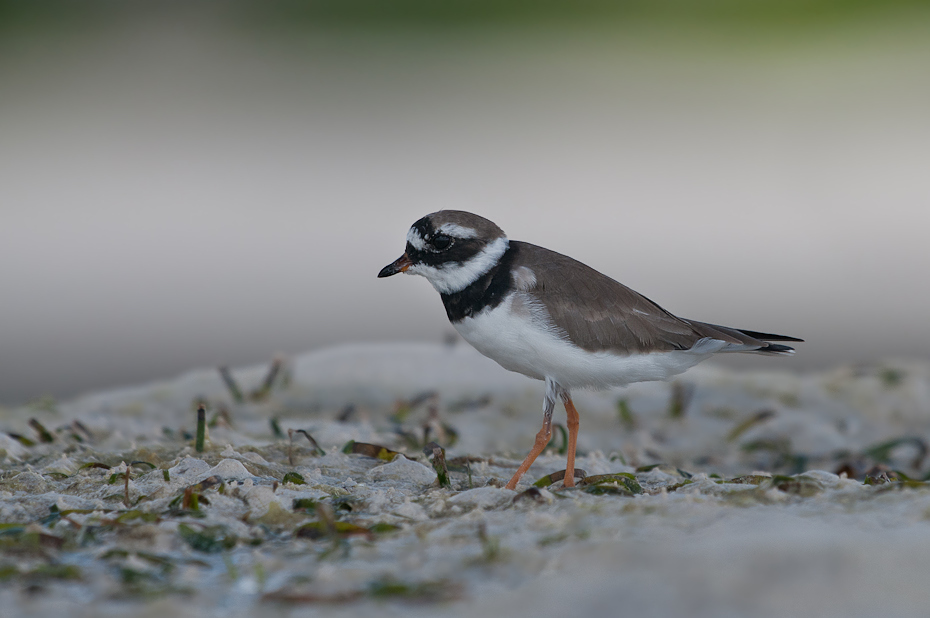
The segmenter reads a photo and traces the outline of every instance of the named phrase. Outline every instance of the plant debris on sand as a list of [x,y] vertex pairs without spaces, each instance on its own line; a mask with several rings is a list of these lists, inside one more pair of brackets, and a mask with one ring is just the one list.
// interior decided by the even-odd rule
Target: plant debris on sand
[[[772,586],[787,590],[806,581],[826,585],[825,575],[789,568],[813,547],[845,555],[835,571],[849,582],[878,581],[869,594],[874,601],[883,581],[909,581],[918,564],[930,567],[919,548],[930,543],[930,461],[930,367],[916,363],[842,369],[817,375],[738,374],[707,366],[689,372],[687,384],[641,384],[616,392],[580,394],[576,402],[582,416],[575,488],[563,489],[565,460],[555,439],[514,492],[503,489],[538,430],[538,384],[502,371],[469,349],[422,345],[340,347],[262,368],[193,373],[172,382],[88,396],[52,405],[0,409],[0,604],[20,614],[26,606],[50,614],[62,599],[79,599],[107,616],[156,598],[182,609],[214,612],[222,606],[241,616],[268,606],[403,604],[414,612],[434,603],[464,615],[475,599],[505,614],[510,593],[539,588],[550,574],[573,578],[574,585],[527,596],[520,609],[543,611],[557,598],[586,608],[605,595],[622,596],[632,609],[685,602],[697,570],[708,575],[706,589],[727,596],[717,582],[743,577],[740,564],[721,556],[744,555],[770,578],[732,593],[765,613]],[[922,586],[887,601],[899,610],[927,600]],[[911,557],[902,563],[878,560],[871,539]],[[850,616],[869,606],[851,604]],[[717,564],[700,570],[701,557]],[[601,566],[578,571],[579,562]]]

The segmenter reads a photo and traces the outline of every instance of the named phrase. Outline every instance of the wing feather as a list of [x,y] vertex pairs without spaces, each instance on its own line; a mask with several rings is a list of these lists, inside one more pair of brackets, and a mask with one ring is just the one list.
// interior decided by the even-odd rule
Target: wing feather
[[766,344],[736,330],[693,322],[678,318],[644,296],[578,261],[547,249],[526,243],[511,241],[511,246],[517,250],[516,264],[530,268],[535,276],[535,286],[526,291],[544,306],[555,328],[576,345],[588,351],[611,351],[622,354],[689,349],[701,339],[709,337],[735,344],[757,344],[763,348]]

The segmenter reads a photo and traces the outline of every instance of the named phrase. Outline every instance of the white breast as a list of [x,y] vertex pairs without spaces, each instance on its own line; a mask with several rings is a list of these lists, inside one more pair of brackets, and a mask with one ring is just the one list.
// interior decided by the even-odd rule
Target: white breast
[[462,337],[481,353],[497,362],[505,368],[537,379],[551,378],[566,388],[586,387],[601,388],[624,385],[634,382],[664,380],[681,373],[717,352],[725,346],[725,341],[703,340],[689,350],[626,355],[620,355],[609,352],[588,352],[576,346],[546,324],[545,316],[538,315],[541,307],[533,304],[526,294],[514,292],[495,308],[452,324]]

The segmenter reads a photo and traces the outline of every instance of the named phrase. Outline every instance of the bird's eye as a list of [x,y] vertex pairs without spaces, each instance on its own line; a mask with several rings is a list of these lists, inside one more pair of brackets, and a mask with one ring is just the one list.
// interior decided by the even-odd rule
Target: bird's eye
[[431,242],[432,246],[441,251],[448,249],[453,243],[453,237],[443,234],[438,234],[433,237]]

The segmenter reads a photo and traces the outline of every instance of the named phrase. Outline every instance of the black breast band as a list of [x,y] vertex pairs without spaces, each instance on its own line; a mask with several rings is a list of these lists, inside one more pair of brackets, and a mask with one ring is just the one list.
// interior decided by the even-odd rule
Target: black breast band
[[463,290],[450,294],[440,294],[450,322],[458,322],[468,317],[472,317],[487,309],[492,309],[500,304],[512,289],[512,280],[511,271],[518,249],[512,241],[507,250],[501,257],[496,265]]

